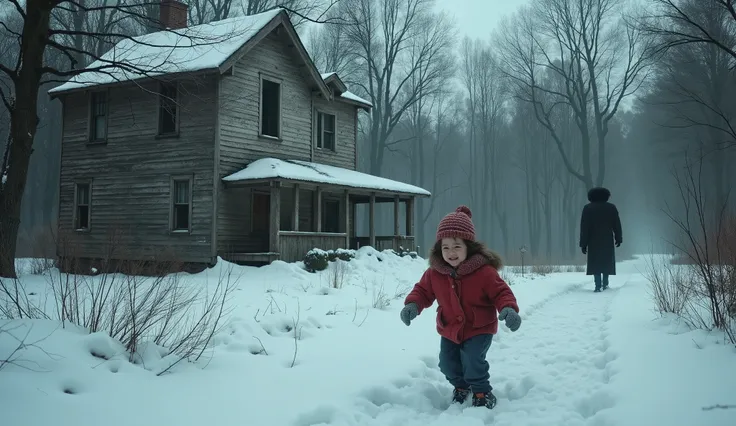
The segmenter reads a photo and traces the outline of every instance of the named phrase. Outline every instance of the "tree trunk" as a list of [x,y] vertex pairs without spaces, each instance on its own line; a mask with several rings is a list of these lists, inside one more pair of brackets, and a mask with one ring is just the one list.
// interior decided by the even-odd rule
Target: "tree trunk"
[[39,120],[37,113],[37,100],[41,76],[40,70],[42,66],[46,40],[48,36],[50,15],[52,3],[41,0],[28,0],[22,35],[21,55],[22,65],[14,81],[15,92],[15,104],[10,112],[11,118],[10,130],[11,140],[9,163],[6,182],[0,185],[0,277],[17,277],[14,264],[17,246],[17,239],[20,220],[21,205],[25,189],[30,158],[33,151],[33,140]]

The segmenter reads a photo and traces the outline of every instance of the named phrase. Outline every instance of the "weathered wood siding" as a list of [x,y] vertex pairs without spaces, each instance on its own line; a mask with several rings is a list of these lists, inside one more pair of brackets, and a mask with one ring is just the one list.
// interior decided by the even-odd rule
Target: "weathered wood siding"
[[[261,188],[236,188],[220,189],[218,212],[220,212],[218,219],[218,254],[233,252],[268,252],[268,241],[251,234],[253,209],[252,204],[253,191],[259,191],[267,194],[269,190],[268,186]],[[225,217],[229,220],[222,222],[223,211],[232,213]]]
[[314,109],[335,115],[336,124],[335,151],[315,147],[313,161],[319,163],[327,164],[352,170],[356,170],[355,157],[356,153],[355,128],[356,107],[343,102],[329,101],[320,97],[315,97],[314,102]]
[[[164,253],[174,255],[182,261],[209,261],[212,257],[212,227],[216,108],[216,80],[214,76],[181,83],[179,94],[180,125],[178,137],[156,139],[158,124],[158,98],[154,93],[157,89],[156,83],[144,84],[142,89],[133,84],[108,90],[108,121],[107,142],[103,144],[88,144],[89,95],[85,93],[70,94],[64,101],[59,218],[60,231],[66,238],[64,245],[80,257],[100,257],[109,249],[108,236],[112,233],[119,233],[115,256],[126,259],[141,259]],[[192,176],[192,234],[170,232],[171,176]],[[73,229],[75,182],[81,179],[92,179],[90,226],[89,232],[78,232]]]
[[[241,169],[249,162],[267,156],[306,160],[310,160],[310,143],[312,131],[312,121],[311,110],[312,96],[307,74],[303,72],[298,59],[281,36],[272,32],[236,63],[233,75],[223,77],[221,95],[220,120],[220,171],[223,176]],[[283,80],[281,86],[281,141],[259,137],[260,81],[260,73]]]
[[[313,95],[313,85],[308,74],[284,35],[272,32],[235,64],[233,75],[224,76],[221,83],[219,118],[219,178],[224,177],[241,169],[254,160],[265,157],[272,157],[322,162],[355,170],[355,107],[342,103],[322,101],[326,108],[337,113],[336,121],[337,129],[336,141],[337,151],[323,154],[315,154],[313,134],[314,105],[319,102],[317,95]],[[261,242],[254,241],[250,233],[252,208],[247,190],[232,188],[225,189],[221,184],[219,191],[217,226],[218,230],[218,252],[231,251],[263,251]],[[281,80],[281,141],[259,137],[260,121],[260,74]],[[300,230],[316,230],[316,225],[313,220],[311,192],[305,189],[300,194]],[[287,201],[281,207],[282,218],[290,212],[291,206],[290,189],[281,189]]]

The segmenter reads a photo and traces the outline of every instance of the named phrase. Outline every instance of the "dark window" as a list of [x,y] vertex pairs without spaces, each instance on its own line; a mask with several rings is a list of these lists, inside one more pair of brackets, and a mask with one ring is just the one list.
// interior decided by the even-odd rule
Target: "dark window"
[[326,113],[318,112],[317,117],[317,147],[335,151],[335,115]]
[[162,84],[160,96],[159,119],[159,135],[166,135],[175,134],[177,131],[177,120],[178,110],[177,106],[178,96],[177,86],[174,82],[173,84]]
[[324,203],[323,222],[322,229],[323,232],[336,233],[340,232],[340,201],[326,200]]
[[174,180],[173,213],[173,230],[189,230],[190,226],[190,180]]
[[91,113],[91,128],[90,141],[102,141],[106,139],[107,127],[107,92],[94,92],[91,99],[92,104]]
[[76,206],[75,223],[75,228],[78,230],[88,230],[90,226],[90,191],[91,185],[88,183],[80,183],[76,185],[76,198],[75,202]]
[[262,82],[261,105],[261,134],[277,138],[280,137],[280,84],[278,83],[263,79]]

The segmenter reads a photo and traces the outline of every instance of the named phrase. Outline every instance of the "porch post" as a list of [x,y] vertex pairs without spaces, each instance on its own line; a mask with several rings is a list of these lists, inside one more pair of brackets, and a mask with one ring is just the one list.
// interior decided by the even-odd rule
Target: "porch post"
[[394,223],[393,242],[393,246],[394,250],[399,250],[400,222],[399,217],[400,203],[400,199],[399,195],[395,195],[394,200]]
[[322,187],[317,187],[315,191],[314,198],[314,221],[316,225],[316,232],[321,232],[322,228],[322,202],[321,204],[322,196]]
[[269,251],[276,253],[280,252],[279,237],[280,223],[281,191],[281,185],[280,181],[272,181],[270,191],[270,231],[269,242],[270,244]]
[[413,246],[410,250],[416,250],[416,244],[414,224],[414,212],[415,196],[411,196],[406,202],[406,235],[414,237],[413,242]]
[[[353,202],[351,205],[351,211],[350,209],[351,219],[351,228],[350,232],[351,236],[355,238],[357,242],[357,224],[356,226],[357,218],[357,202]],[[358,244],[356,242],[356,249]]]
[[294,206],[292,218],[292,229],[295,231],[299,231],[299,222],[300,200],[300,188],[298,182],[294,186],[293,190]]
[[350,203],[349,190],[346,189],[344,192],[344,198],[343,202],[345,215],[344,222],[344,231],[346,235],[345,249],[350,249],[350,237],[351,239],[350,230],[351,223],[350,216]]
[[370,196],[369,219],[369,245],[375,249],[376,249],[376,243],[375,220],[375,209],[376,195],[374,191]]

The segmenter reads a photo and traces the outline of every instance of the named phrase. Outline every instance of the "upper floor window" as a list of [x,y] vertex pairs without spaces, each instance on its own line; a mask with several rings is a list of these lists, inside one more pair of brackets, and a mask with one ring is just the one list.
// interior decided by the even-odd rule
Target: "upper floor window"
[[101,91],[91,93],[91,106],[90,129],[90,142],[98,142],[106,140],[107,132],[108,103],[106,91]]
[[75,186],[75,200],[74,223],[75,230],[90,230],[91,198],[91,183],[87,182],[82,183],[77,183]]
[[335,121],[336,123],[335,115],[318,111],[316,119],[316,146],[319,148],[327,149],[335,151]]
[[159,135],[175,135],[178,131],[178,88],[176,82],[172,83],[165,83],[161,84],[159,99]]
[[190,176],[181,178],[173,178],[172,183],[171,216],[172,231],[191,231],[191,216],[192,206],[191,201],[192,189]]
[[281,138],[281,83],[262,77],[261,78],[260,111],[260,134],[266,137]]

